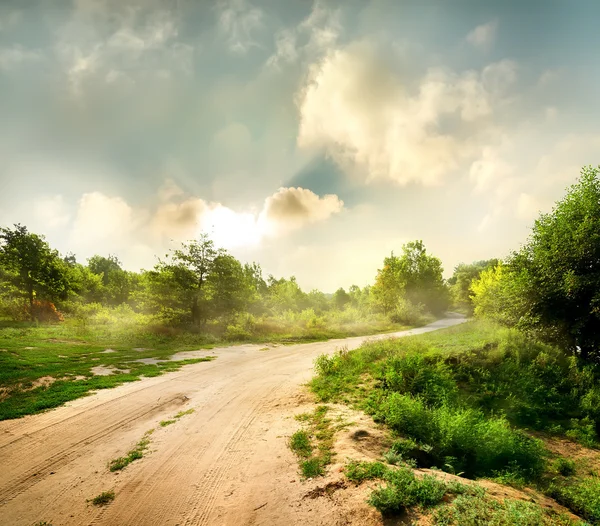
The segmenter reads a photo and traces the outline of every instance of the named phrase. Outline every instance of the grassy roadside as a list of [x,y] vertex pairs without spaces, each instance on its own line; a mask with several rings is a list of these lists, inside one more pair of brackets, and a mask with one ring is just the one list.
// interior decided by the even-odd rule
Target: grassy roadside
[[[164,327],[130,324],[100,324],[78,323],[73,320],[58,324],[11,323],[0,320],[0,420],[17,418],[56,407],[96,390],[110,388],[145,377],[150,377],[177,370],[184,365],[210,360],[211,356],[178,361],[168,361],[175,353],[213,347],[218,344],[231,345],[231,340],[220,340],[209,334]],[[408,329],[405,325],[387,323],[374,326],[348,325],[345,330],[335,329],[311,328],[275,334],[258,335],[240,340],[234,339],[236,343],[248,343],[263,342],[289,344]]]
[[[322,356],[316,362],[317,374],[310,385],[321,402],[342,402],[367,412],[390,429],[397,441],[384,456],[386,462],[412,467],[434,468],[469,479],[487,478],[501,484],[533,488],[553,498],[590,524],[600,524],[600,456],[597,433],[600,413],[597,371],[581,365],[555,348],[537,343],[517,332],[478,322],[472,323],[415,337],[370,343],[354,351],[341,351],[332,357]],[[571,524],[569,518],[544,516],[539,508],[493,504],[489,497],[473,495],[456,496],[456,492],[436,507],[434,524]],[[550,450],[546,443],[553,438],[571,442],[593,460],[584,466],[579,457],[569,458],[572,449]],[[394,510],[381,503],[395,502],[389,482],[386,491],[372,494],[370,502],[382,512],[390,513]],[[381,472],[377,478],[383,480],[390,476]]]

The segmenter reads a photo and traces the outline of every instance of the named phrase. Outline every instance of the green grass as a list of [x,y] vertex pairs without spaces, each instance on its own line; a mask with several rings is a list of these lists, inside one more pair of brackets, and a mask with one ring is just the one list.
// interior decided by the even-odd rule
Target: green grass
[[176,423],[176,420],[172,419],[168,420],[166,420],[160,421],[160,425],[161,427],[165,427],[172,424]]
[[[315,363],[316,375],[311,382],[312,391],[323,401],[343,402],[363,410],[388,427],[398,440],[384,458],[390,464],[435,468],[473,479],[483,477],[519,488],[529,485],[555,498],[593,524],[600,524],[600,485],[595,478],[581,479],[573,459],[561,458],[550,461],[552,456],[538,436],[558,436],[570,438],[588,447],[598,447],[596,430],[600,428],[600,393],[598,372],[556,348],[538,342],[524,334],[488,323],[470,322],[463,325],[414,337],[369,343],[351,352],[343,350],[332,356],[320,356]],[[403,507],[404,500],[396,507],[393,488],[388,484],[387,488],[376,493],[371,503],[386,512]],[[499,514],[527,514],[516,505],[515,509],[497,511]]]
[[583,523],[574,521],[567,516],[554,513],[543,508],[538,504],[507,498],[500,500],[496,500],[484,494],[472,495],[458,495],[450,504],[439,507],[433,514],[433,524],[439,526],[510,526],[514,525],[523,526],[570,526],[583,525]]
[[366,480],[380,480],[385,482],[385,486],[380,486],[371,493],[368,502],[384,515],[396,515],[413,506],[428,507],[434,506],[442,501],[446,495],[478,491],[478,489],[471,486],[453,483],[447,483],[432,475],[416,476],[411,468],[407,466],[402,466],[391,468],[379,462],[364,462],[350,461],[345,467],[344,471],[347,479],[359,484]]
[[567,507],[575,513],[593,524],[600,524],[600,477],[591,477],[565,483],[560,483],[556,482],[550,485],[547,491],[548,494],[560,503]]
[[115,496],[114,491],[107,491],[98,495],[91,500],[92,504],[96,506],[103,506],[108,504],[114,500]]
[[329,407],[322,405],[316,408],[313,413],[300,414],[295,418],[304,423],[307,428],[296,431],[289,439],[289,448],[298,456],[300,470],[304,478],[312,478],[324,475],[326,466],[331,463],[335,427],[330,418],[326,417]]
[[290,439],[290,449],[300,457],[304,458],[308,458],[312,455],[313,449],[308,433],[304,430],[299,430],[293,434]]
[[143,438],[137,443],[133,449],[128,452],[126,456],[120,457],[109,462],[109,470],[113,472],[122,470],[132,462],[142,458],[146,449],[148,448],[150,441],[149,436],[155,430],[151,430],[146,432]]
[[[95,331],[80,331],[72,326],[52,325],[29,326],[23,325],[0,327],[0,385],[5,393],[0,399],[0,420],[15,418],[56,407],[96,390],[110,388],[145,377],[150,377],[177,370],[184,365],[210,360],[215,357],[204,357],[178,361],[163,361],[156,364],[148,364],[137,361],[143,359],[168,360],[174,353],[200,347],[192,344],[193,340],[181,337],[172,339],[158,335],[112,331],[108,328]],[[93,375],[92,368],[102,366],[113,369],[113,374],[106,376]],[[35,387],[35,382],[45,376],[55,380],[51,385]]]
[[[112,388],[125,383],[174,371],[185,365],[210,360],[215,357],[207,357],[177,361],[167,361],[174,353],[213,347],[218,344],[229,345],[233,342],[263,342],[288,344],[321,341],[334,338],[402,330],[411,327],[377,318],[361,321],[354,314],[345,320],[341,314],[327,326],[313,326],[299,315],[292,320],[272,319],[256,322],[254,328],[248,333],[236,331],[220,333],[212,326],[202,329],[164,326],[138,321],[149,317],[124,315],[120,317],[113,315],[93,321],[68,317],[64,323],[46,324],[0,320],[0,420],[13,419],[51,409],[100,389]],[[98,366],[112,368],[113,374],[106,376],[93,375],[92,368]],[[44,377],[54,379],[53,385],[36,387],[35,382]],[[144,364],[139,359],[160,360],[155,364]],[[423,318],[420,324],[431,320]]]

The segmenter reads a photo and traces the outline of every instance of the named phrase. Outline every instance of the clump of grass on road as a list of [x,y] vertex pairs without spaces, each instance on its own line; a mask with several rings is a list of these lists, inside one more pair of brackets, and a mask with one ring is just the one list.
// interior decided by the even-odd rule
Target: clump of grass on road
[[142,458],[146,449],[148,448],[150,441],[149,436],[155,430],[151,430],[146,432],[143,438],[136,445],[133,449],[128,452],[126,456],[113,459],[109,464],[109,470],[112,472],[118,471],[123,469],[132,462]]
[[172,419],[164,420],[160,422],[160,426],[163,427],[176,423],[176,421],[184,416],[191,414],[196,410],[192,408],[185,411],[181,411],[176,414]]
[[113,490],[103,492],[95,497],[91,500],[92,504],[96,506],[103,506],[108,504],[115,499],[115,494]]
[[325,474],[325,467],[331,463],[333,443],[333,439],[335,431],[332,425],[331,419],[326,417],[329,407],[322,405],[316,408],[313,413],[307,413],[297,416],[298,420],[304,422],[307,428],[296,432],[290,438],[289,446],[296,454],[299,458],[299,463],[301,472],[304,478],[313,478]]

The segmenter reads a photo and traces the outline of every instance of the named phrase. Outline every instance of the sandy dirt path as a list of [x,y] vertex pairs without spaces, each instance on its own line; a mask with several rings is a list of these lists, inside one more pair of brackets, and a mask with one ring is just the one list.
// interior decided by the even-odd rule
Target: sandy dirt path
[[[193,352],[194,356],[215,355],[217,360],[185,366],[179,371],[102,391],[46,413],[0,423],[0,525],[30,525],[46,520],[54,526],[73,525],[181,525],[247,525],[332,524],[319,509],[298,505],[306,488],[299,479],[296,460],[287,447],[287,439],[299,426],[291,416],[310,400],[303,385],[311,378],[314,359],[320,354],[333,352],[343,346],[353,349],[366,340],[418,334],[461,323],[464,319],[456,317],[438,321],[428,326],[399,333],[269,348],[259,345],[246,345]],[[123,455],[153,427],[150,447],[144,458],[131,464],[123,472],[112,473],[106,468],[110,460]],[[110,505],[98,508],[85,501],[106,490],[114,490],[116,498]],[[160,421],[193,407],[194,412],[165,427],[159,425]]]

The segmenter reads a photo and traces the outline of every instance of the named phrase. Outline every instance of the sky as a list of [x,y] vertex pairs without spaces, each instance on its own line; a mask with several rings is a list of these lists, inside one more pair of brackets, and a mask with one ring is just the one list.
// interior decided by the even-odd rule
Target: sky
[[0,0],[0,225],[24,224],[63,253],[73,252],[81,262],[95,254],[116,254],[128,270],[151,269],[171,248],[204,232],[242,261],[259,261],[266,275],[295,276],[302,288],[331,292],[340,287],[371,284],[384,258],[410,240],[422,239],[429,252],[441,258],[447,278],[458,263],[505,256],[523,244],[538,213],[547,212],[577,178],[582,165],[600,165],[600,123],[599,4],[596,0],[463,1],[429,0],[72,0]]

